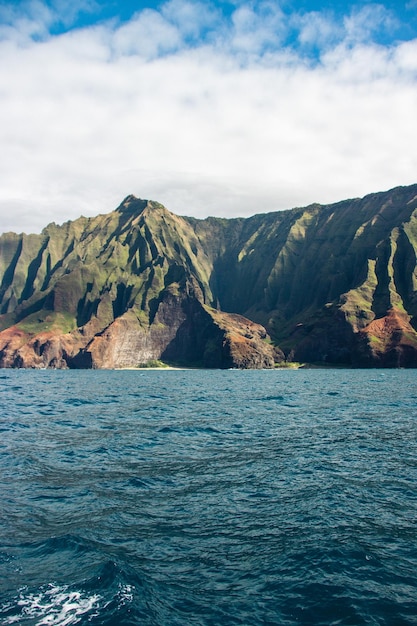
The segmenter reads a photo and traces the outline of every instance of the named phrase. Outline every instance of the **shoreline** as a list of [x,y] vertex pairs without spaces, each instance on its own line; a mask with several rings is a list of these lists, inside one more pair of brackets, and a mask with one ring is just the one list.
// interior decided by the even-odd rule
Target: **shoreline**
[[115,371],[145,371],[150,370],[154,371],[175,370],[179,370],[179,371],[183,370],[200,369],[205,369],[203,368],[193,368],[174,366],[170,366],[166,365],[168,366],[163,366],[159,367],[155,366],[147,367],[136,367],[132,366],[112,368]]

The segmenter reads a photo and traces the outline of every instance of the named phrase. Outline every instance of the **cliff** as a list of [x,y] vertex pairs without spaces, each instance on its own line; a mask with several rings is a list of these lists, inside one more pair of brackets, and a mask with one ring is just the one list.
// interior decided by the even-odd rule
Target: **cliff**
[[176,216],[157,203],[129,196],[113,213],[45,227],[40,235],[5,233],[0,238],[0,367],[130,367],[160,359],[175,363],[208,367],[272,367],[281,360],[364,366],[417,366],[417,299],[416,295],[417,189],[416,185],[325,206],[319,205],[237,219],[210,218],[203,220]]
[[50,225],[39,235],[16,235],[9,232],[0,238],[1,304],[0,365],[4,367],[121,367],[136,366],[157,359],[205,367],[273,367],[275,352],[263,327],[241,316],[222,313],[213,308],[214,297],[209,283],[213,268],[213,254],[206,251],[188,221],[174,215],[157,203],[143,201],[130,196],[114,212],[91,219],[81,218],[62,226]]

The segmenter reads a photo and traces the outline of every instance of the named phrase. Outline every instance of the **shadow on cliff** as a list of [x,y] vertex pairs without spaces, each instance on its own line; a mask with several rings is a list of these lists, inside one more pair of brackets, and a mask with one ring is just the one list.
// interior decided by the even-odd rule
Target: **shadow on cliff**
[[226,368],[233,367],[233,362],[230,354],[224,348],[224,332],[214,323],[212,318],[199,301],[192,299],[187,299],[181,304],[187,319],[178,327],[175,337],[167,346],[161,355],[161,359],[167,362],[197,367],[210,368]]

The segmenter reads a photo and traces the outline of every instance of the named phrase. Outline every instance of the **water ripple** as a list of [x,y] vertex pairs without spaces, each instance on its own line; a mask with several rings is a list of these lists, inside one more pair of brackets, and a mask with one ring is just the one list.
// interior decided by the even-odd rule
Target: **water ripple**
[[258,372],[134,371],[41,372],[4,370],[1,380],[5,408],[1,417],[0,604],[0,623],[23,625],[77,624],[166,626],[270,625],[340,625],[399,626],[417,624],[417,415],[413,371],[392,372],[336,370],[262,371]]

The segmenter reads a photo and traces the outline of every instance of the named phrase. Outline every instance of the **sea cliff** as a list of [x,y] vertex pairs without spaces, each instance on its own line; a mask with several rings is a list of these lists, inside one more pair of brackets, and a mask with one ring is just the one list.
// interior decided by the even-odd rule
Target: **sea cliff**
[[330,205],[317,205],[235,219],[208,218],[203,220],[175,215],[158,203],[128,196],[114,212],[90,218],[83,217],[63,225],[49,224],[39,235],[6,233],[0,237],[0,367],[107,368],[136,366],[156,359],[178,364],[205,367],[271,368],[277,363],[297,361],[355,366],[417,367],[417,184]]

